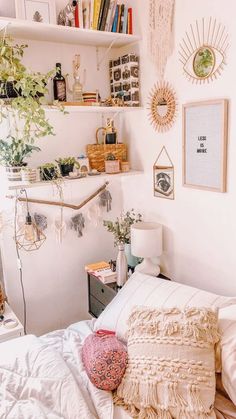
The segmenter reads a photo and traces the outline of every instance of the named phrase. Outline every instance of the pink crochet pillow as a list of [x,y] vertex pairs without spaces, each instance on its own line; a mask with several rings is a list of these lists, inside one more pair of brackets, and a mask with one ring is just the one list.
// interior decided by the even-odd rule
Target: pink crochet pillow
[[97,388],[108,391],[115,390],[120,384],[126,368],[128,359],[126,347],[115,337],[115,332],[100,330],[88,336],[85,340],[82,350],[82,358],[84,366],[90,380]]

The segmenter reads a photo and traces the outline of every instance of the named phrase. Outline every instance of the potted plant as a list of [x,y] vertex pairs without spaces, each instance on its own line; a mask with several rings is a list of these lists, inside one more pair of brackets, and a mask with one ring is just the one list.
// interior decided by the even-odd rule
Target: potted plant
[[47,163],[45,164],[44,164],[39,167],[41,180],[46,181],[58,179],[59,175],[57,165],[54,163]]
[[21,180],[21,171],[22,167],[26,166],[25,158],[29,157],[34,151],[40,151],[40,148],[37,147],[30,144],[25,143],[24,141],[11,136],[8,136],[6,140],[0,140],[0,164],[5,166],[8,177],[8,180],[13,181],[17,181]]
[[121,172],[120,171],[120,163],[112,153],[109,153],[105,158],[105,172],[109,174],[113,174]]
[[[0,37],[0,127],[0,138],[1,142],[0,157],[1,164],[7,165],[7,172],[9,172],[9,167],[14,167],[14,172],[17,166],[15,160],[16,154],[21,166],[24,163],[20,156],[25,157],[29,156],[34,151],[39,151],[38,147],[33,146],[36,140],[44,136],[53,135],[53,128],[47,119],[43,108],[44,98],[47,92],[47,84],[54,72],[49,72],[45,74],[31,72],[21,63],[24,53],[24,49],[28,46],[14,44],[12,39],[4,35]],[[17,180],[21,177],[18,173]],[[6,161],[6,153],[9,153]]]
[[79,168],[79,164],[77,163],[75,158],[73,157],[68,157],[66,158],[60,158],[57,160],[56,161],[58,164],[61,174],[63,177],[68,176],[70,172],[73,172],[75,165],[78,169]]
[[131,225],[138,222],[142,222],[142,215],[138,213],[137,215],[132,208],[131,211],[127,211],[127,212],[122,214],[119,218],[117,217],[115,221],[106,221],[108,220],[103,221],[103,225],[107,228],[107,231],[113,233],[114,237],[114,246],[120,246],[124,248],[128,264],[131,268],[138,264],[138,258],[134,257],[131,253],[130,239],[131,229]]

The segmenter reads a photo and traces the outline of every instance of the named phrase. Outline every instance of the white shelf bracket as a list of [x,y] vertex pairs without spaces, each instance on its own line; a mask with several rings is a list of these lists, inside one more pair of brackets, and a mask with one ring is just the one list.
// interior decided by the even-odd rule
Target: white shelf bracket
[[101,58],[99,60],[99,47],[96,47],[96,51],[97,67],[97,71],[101,70],[100,69],[100,67],[102,63],[109,53],[113,46],[117,40],[118,39],[113,39],[109,46],[107,48],[105,52]]

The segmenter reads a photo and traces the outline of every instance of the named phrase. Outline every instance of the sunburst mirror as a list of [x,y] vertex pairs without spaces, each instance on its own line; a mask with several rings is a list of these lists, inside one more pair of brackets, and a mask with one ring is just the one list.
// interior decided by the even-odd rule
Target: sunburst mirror
[[183,69],[187,78],[193,82],[200,83],[212,81],[220,75],[226,63],[226,53],[228,46],[228,34],[225,27],[211,18],[208,21],[203,18],[201,21],[197,21],[192,25],[191,23],[189,32],[186,32],[185,36],[180,44],[180,48],[179,52],[180,60],[183,65]]
[[156,131],[163,132],[169,130],[173,124],[176,116],[177,107],[177,103],[176,96],[175,92],[168,82],[163,81],[154,85],[149,95],[149,100],[148,107],[150,111],[149,116],[150,121]]

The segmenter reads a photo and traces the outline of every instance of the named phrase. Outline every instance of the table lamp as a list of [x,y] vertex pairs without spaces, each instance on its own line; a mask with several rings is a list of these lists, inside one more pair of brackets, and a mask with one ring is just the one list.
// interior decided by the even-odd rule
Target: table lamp
[[162,225],[157,223],[147,222],[140,222],[131,226],[131,253],[135,256],[143,258],[143,262],[136,266],[135,271],[141,272],[145,274],[154,276],[158,276],[161,271],[157,260],[156,264],[152,259],[155,258],[155,259],[160,257],[162,253]]

